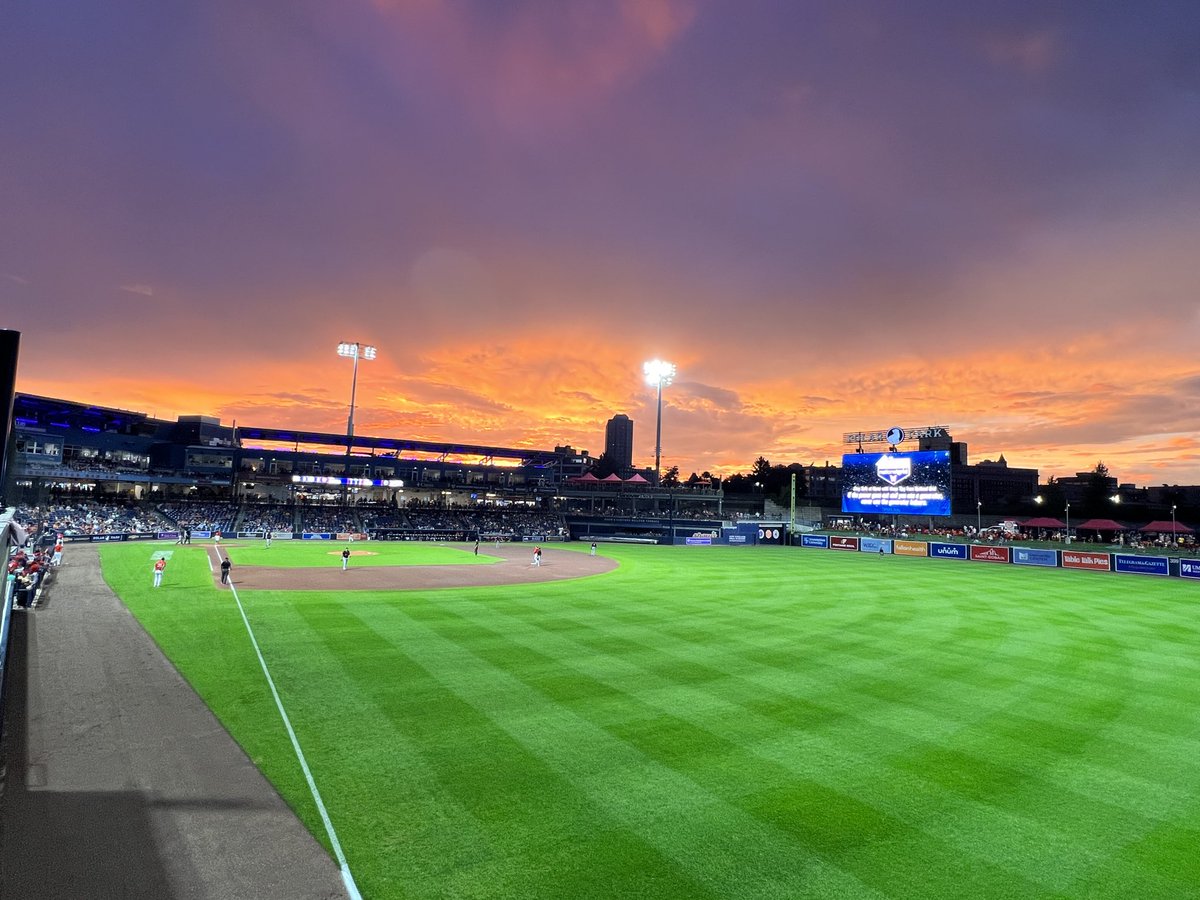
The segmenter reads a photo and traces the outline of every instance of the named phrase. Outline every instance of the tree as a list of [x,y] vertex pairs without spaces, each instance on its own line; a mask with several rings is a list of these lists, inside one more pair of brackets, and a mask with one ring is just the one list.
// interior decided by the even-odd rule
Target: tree
[[1111,498],[1115,490],[1115,480],[1109,474],[1109,470],[1101,460],[1087,477],[1083,499],[1084,508],[1091,516],[1108,517]]
[[680,483],[678,466],[670,466],[662,476],[661,481],[661,485],[665,487],[677,487]]

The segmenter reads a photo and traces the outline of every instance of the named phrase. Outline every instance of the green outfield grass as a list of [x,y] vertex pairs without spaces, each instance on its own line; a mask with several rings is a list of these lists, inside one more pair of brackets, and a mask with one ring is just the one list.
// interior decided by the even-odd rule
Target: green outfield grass
[[221,544],[235,565],[290,567],[341,567],[341,552],[348,546],[354,554],[350,566],[433,566],[486,564],[500,562],[499,558],[487,554],[488,544],[481,545],[480,554],[475,557],[472,545],[434,542],[400,542],[378,541],[345,543],[325,541],[274,541],[269,549],[260,541]]
[[[1200,585],[1173,580],[779,548],[679,548],[603,546],[622,565],[613,573],[576,581],[500,588],[392,593],[246,593],[241,596],[365,898],[860,898],[1177,898],[1200,894]],[[230,594],[215,589],[201,548],[174,553],[164,589],[151,590],[150,546],[130,544],[101,547],[105,577],[322,842],[325,836]]]

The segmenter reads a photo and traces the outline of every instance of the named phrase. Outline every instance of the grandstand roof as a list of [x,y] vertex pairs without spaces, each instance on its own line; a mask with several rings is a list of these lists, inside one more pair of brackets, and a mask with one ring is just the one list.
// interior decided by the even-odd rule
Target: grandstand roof
[[[552,451],[523,448],[510,448],[454,442],[434,442],[394,438],[370,437],[355,435],[352,443],[356,449],[373,449],[394,452],[421,452],[450,455],[466,455],[520,460],[526,465],[543,467],[557,464],[560,456]],[[337,446],[344,447],[346,443],[346,435],[342,434],[244,426],[237,427],[239,441],[253,440]]]

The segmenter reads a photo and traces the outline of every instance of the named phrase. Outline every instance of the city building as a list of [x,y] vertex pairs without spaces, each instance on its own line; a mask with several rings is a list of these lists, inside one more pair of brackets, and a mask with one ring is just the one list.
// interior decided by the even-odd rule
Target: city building
[[618,468],[618,472],[624,476],[633,468],[633,422],[626,414],[617,414],[606,423],[605,444],[605,453],[608,457]]

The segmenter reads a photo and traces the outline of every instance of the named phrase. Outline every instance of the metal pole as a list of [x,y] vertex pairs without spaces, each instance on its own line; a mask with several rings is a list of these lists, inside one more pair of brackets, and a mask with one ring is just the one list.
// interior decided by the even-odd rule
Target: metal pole
[[660,374],[657,380],[657,412],[656,435],[656,463],[655,467],[656,475],[656,487],[661,486],[661,430],[662,408],[662,378]]
[[1070,506],[1069,502],[1066,502],[1065,507],[1065,517],[1066,521],[1065,536],[1065,543],[1070,544],[1070,538],[1069,515]]
[[981,532],[981,501],[977,499],[977,537]]
[[357,343],[354,346],[352,384],[352,389],[348,421],[348,438],[352,440],[354,433],[354,413],[356,394],[356,388],[357,372],[359,356],[359,347]]

